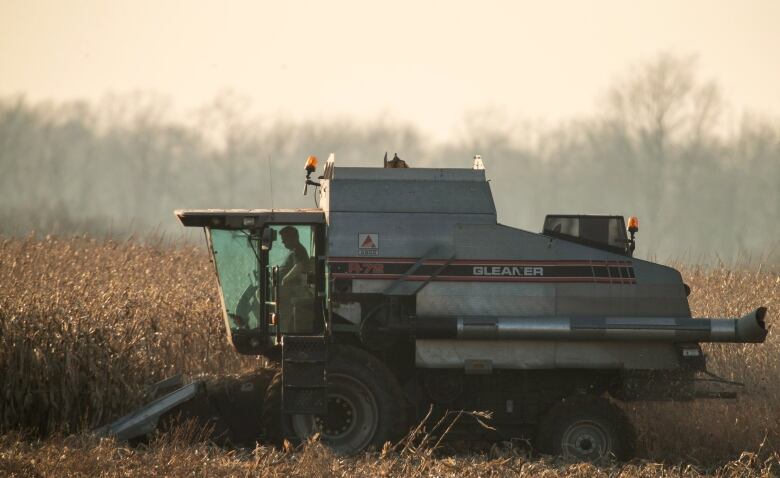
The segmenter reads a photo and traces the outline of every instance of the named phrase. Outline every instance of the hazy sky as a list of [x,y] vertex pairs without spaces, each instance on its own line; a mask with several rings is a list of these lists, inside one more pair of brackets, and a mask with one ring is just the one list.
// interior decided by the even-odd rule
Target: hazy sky
[[382,115],[415,123],[439,138],[445,138],[469,110],[499,106],[510,116],[552,121],[592,111],[607,85],[629,67],[662,51],[697,55],[702,77],[717,79],[736,112],[745,109],[780,117],[780,1],[526,1],[498,2],[390,1],[320,2],[198,1],[0,0],[0,95],[24,93],[29,99],[99,99],[108,92],[152,91],[170,98],[181,115],[228,89],[250,98],[250,112],[296,118],[344,115],[372,118]]

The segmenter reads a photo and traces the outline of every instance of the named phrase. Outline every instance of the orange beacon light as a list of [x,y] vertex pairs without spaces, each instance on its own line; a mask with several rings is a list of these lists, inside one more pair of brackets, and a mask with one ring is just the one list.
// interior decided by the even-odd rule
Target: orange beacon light
[[316,182],[311,180],[310,175],[316,170],[317,164],[317,157],[313,155],[309,155],[307,159],[305,165],[306,177],[304,186],[303,195],[307,194],[308,185],[319,186],[320,184]]
[[638,232],[639,226],[639,221],[637,217],[635,216],[630,216],[628,220],[628,225],[627,229],[631,232],[634,233]]
[[316,169],[318,160],[316,156],[312,155],[310,155],[307,159],[305,166],[305,170],[309,173],[313,173]]

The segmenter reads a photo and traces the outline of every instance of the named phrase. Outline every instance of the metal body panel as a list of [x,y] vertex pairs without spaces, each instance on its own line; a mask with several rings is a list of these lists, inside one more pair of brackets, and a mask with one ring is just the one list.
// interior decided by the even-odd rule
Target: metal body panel
[[[472,316],[485,314],[499,316],[554,316],[556,312],[556,284],[491,283],[463,282],[446,283],[433,281],[417,295],[417,314],[423,316],[448,315],[465,315]],[[589,290],[594,289],[588,284],[577,284]]]
[[449,257],[453,250],[453,230],[459,224],[495,222],[495,217],[488,214],[451,214],[417,213],[331,212],[328,216],[328,254],[332,257],[355,257],[359,255],[359,235],[368,233],[378,235],[379,245],[376,256],[367,257],[366,261],[381,257],[392,258],[420,258],[434,250],[430,258],[437,259]]
[[[611,315],[690,317],[690,309],[679,272],[668,267],[551,237],[501,225],[484,225],[462,224],[456,227],[454,240],[455,254],[459,259],[470,258],[501,261],[613,261],[628,261],[633,268],[636,283],[630,284],[607,283],[603,284],[586,284],[556,283],[552,292],[541,284],[535,286],[543,290],[536,294],[547,297],[554,296],[554,315],[572,316]],[[530,295],[526,289],[517,285],[504,289],[503,300],[495,301],[483,313],[490,315],[501,314],[517,302],[513,295]],[[447,300],[456,298],[448,292],[440,291],[438,298],[432,294],[425,298],[431,304],[418,304],[423,310],[434,309]],[[511,315],[525,315],[525,307],[521,306],[520,311]],[[473,313],[473,309],[462,314]],[[490,288],[494,284],[484,284]]]
[[[434,280],[417,295],[417,310],[419,315],[478,315],[499,316],[503,315],[522,316],[646,316],[691,317],[684,298],[675,298],[681,286],[677,284],[644,285],[608,284],[544,284],[465,282],[456,283],[438,282]],[[354,281],[360,284],[360,290],[376,290],[368,283],[373,281]]]
[[469,361],[488,361],[493,369],[620,369],[643,370],[668,370],[680,368],[678,353],[673,343],[655,342],[622,342],[588,341],[579,342],[538,340],[519,341],[515,340],[416,340],[415,365],[422,368],[440,368],[463,369]]
[[378,180],[334,180],[329,185],[330,198],[328,202],[328,211],[333,212],[417,213],[434,212],[438,214],[487,214],[495,216],[495,208],[489,186],[487,182],[462,181]]
[[[681,282],[643,284],[638,278],[636,284],[545,282],[515,282],[479,281],[475,278],[456,282],[449,277],[441,276],[433,278],[424,288],[420,289],[420,277],[408,278],[393,287],[402,292],[413,293],[418,291],[416,298],[417,314],[425,316],[444,315],[483,316],[617,316],[690,318],[690,311]],[[357,293],[382,293],[398,279],[386,278],[382,274],[371,277],[357,275],[352,281],[352,290]],[[371,263],[372,259],[362,259],[367,263]]]
[[482,170],[420,168],[414,169],[333,168],[332,179],[321,180],[321,206],[328,220],[328,254],[332,257],[353,257],[359,255],[358,240],[360,234],[374,234],[379,236],[379,246],[374,257],[422,257],[437,248],[441,250],[430,258],[442,258],[452,254],[454,228],[459,224],[496,224],[496,211],[489,185]]
[[340,167],[332,169],[332,175],[327,179],[350,180],[395,181],[400,180],[429,181],[464,181],[482,183],[486,182],[485,170],[458,168],[381,168],[347,167]]

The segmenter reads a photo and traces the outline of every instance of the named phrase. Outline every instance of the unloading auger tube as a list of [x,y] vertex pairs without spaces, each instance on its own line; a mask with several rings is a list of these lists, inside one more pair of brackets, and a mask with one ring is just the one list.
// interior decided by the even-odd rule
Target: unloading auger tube
[[704,342],[763,343],[767,335],[765,320],[766,308],[762,307],[738,319],[731,318],[717,319],[648,317],[537,317],[415,317],[415,332],[418,337],[430,339],[519,340],[570,340]]

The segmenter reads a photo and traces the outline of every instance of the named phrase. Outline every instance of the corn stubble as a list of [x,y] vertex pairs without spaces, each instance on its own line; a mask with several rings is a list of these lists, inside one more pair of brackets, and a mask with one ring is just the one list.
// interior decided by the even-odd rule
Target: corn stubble
[[[202,245],[71,238],[22,239],[0,238],[0,371],[0,475],[60,474],[173,475],[183,474],[288,476],[317,474],[332,475],[503,476],[508,474],[561,476],[588,475],[697,476],[703,472],[721,475],[777,475],[780,444],[780,340],[773,329],[765,345],[706,344],[710,370],[728,379],[746,383],[739,401],[700,401],[689,403],[644,403],[624,405],[638,429],[639,454],[643,459],[629,465],[601,468],[530,459],[526,449],[507,442],[466,454],[438,455],[432,447],[389,447],[385,452],[347,459],[334,457],[316,442],[288,454],[261,445],[252,452],[223,450],[192,439],[192,433],[169,434],[158,438],[148,448],[132,449],[111,440],[98,440],[81,433],[141,405],[150,384],[173,374],[222,376],[263,367],[262,359],[238,356],[226,343],[213,269]],[[780,270],[775,266],[696,267],[677,265],[693,291],[690,298],[694,315],[714,317],[738,316],[760,305],[768,305],[770,326],[780,308]]]

